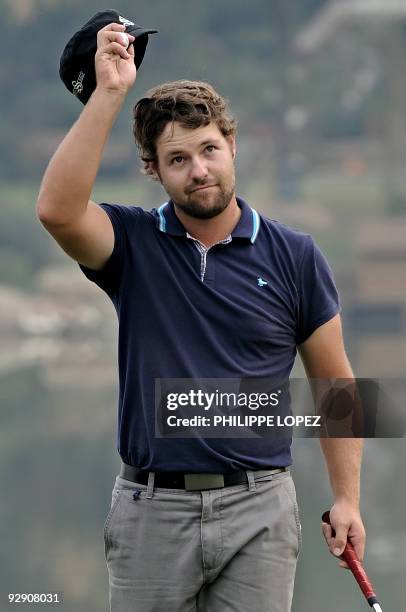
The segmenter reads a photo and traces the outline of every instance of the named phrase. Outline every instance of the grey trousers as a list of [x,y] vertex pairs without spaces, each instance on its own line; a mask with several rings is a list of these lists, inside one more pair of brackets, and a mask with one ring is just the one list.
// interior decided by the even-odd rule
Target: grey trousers
[[254,479],[255,472],[247,471],[248,483],[224,488],[199,491],[179,489],[154,488],[152,473],[148,486],[131,482],[117,475],[112,494],[112,503],[104,525],[105,556],[109,577],[110,612],[287,612],[291,610],[296,565],[301,545],[301,528],[294,484],[289,471]]

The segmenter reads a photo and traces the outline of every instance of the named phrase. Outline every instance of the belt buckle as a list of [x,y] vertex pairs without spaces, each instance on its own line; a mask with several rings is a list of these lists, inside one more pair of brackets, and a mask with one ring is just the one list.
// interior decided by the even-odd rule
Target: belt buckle
[[191,473],[187,474],[184,474],[185,489],[190,490],[200,490],[220,488],[224,487],[224,478],[223,474],[199,473]]

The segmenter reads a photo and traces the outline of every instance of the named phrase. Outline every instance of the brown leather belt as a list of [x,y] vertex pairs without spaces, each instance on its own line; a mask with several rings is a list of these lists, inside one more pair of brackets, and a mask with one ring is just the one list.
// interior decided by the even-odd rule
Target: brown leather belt
[[[225,487],[242,484],[247,484],[247,475],[245,469],[228,474],[216,473],[217,474],[207,473],[162,472],[155,472],[154,483],[154,487],[158,487],[191,490],[202,490]],[[122,463],[120,471],[120,477],[127,480],[137,483],[147,485],[150,471],[141,469]],[[272,467],[267,469],[253,471],[254,479],[256,479],[281,472],[288,471],[288,467]]]

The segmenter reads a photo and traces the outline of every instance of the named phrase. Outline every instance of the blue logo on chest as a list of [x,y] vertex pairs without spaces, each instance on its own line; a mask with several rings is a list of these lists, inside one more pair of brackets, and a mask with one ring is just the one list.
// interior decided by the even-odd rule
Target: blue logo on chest
[[263,287],[267,285],[268,284],[267,281],[264,280],[260,277],[257,278],[257,283],[259,287]]

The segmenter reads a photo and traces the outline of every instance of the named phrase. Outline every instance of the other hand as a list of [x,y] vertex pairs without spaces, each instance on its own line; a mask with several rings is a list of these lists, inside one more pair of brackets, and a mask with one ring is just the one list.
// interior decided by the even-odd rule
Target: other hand
[[[353,546],[358,557],[361,562],[363,561],[365,548],[366,537],[365,530],[358,506],[345,501],[336,501],[330,511],[330,521],[331,525],[322,522],[322,531],[331,553],[337,557],[341,556],[348,540]],[[350,569],[348,565],[345,561],[341,560],[339,566],[346,569]],[[334,529],[335,536],[332,535]]]

